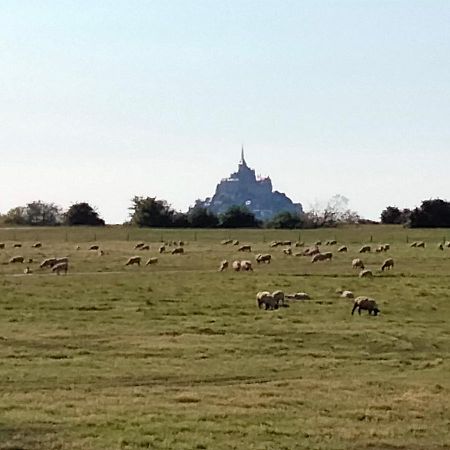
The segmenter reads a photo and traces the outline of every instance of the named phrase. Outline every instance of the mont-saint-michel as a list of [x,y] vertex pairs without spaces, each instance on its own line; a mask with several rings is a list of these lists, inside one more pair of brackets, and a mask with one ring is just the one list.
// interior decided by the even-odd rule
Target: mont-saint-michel
[[239,163],[237,172],[232,173],[229,177],[222,179],[216,188],[215,193],[212,197],[207,198],[203,201],[197,201],[197,206],[203,206],[215,214],[219,214],[223,213],[232,206],[236,205],[245,206],[254,214],[257,219],[267,220],[279,213],[285,211],[297,214],[303,213],[303,209],[301,203],[295,203],[284,193],[277,191],[273,191],[272,182],[270,177],[257,177],[254,169],[250,168],[246,162],[243,147],[241,153],[241,158]]

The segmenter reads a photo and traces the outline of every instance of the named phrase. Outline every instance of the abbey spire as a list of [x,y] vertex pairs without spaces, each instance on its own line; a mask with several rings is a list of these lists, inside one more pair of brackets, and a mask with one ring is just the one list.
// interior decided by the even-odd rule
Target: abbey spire
[[241,157],[239,165],[241,165],[245,167],[248,167],[246,161],[245,162],[244,149],[242,144],[241,151]]

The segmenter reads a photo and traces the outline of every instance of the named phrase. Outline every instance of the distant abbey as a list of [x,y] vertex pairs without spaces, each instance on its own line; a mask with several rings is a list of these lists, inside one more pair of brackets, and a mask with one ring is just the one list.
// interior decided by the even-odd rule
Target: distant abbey
[[293,213],[302,213],[302,205],[299,203],[294,203],[283,193],[272,190],[272,183],[270,178],[257,178],[253,169],[249,168],[245,160],[243,148],[240,162],[237,171],[221,181],[217,186],[214,196],[203,201],[198,201],[196,205],[203,206],[213,213],[218,214],[225,212],[228,208],[234,205],[245,205],[253,212],[258,219],[266,220],[281,212],[286,211]]

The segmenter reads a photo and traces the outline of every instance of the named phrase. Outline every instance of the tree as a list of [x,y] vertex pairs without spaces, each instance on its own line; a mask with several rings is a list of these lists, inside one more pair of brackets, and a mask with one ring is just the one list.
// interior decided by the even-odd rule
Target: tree
[[16,207],[9,210],[4,217],[4,223],[6,224],[17,225],[26,225],[27,223],[26,212],[26,208],[24,207],[18,206],[20,207]]
[[381,216],[381,222],[384,224],[404,224],[408,221],[410,213],[410,209],[405,209],[401,210],[397,207],[388,206],[387,208],[382,211]]
[[268,228],[283,229],[290,229],[303,228],[304,223],[300,215],[286,211],[278,214],[268,221],[266,225]]
[[259,227],[260,223],[256,220],[255,216],[249,209],[244,206],[239,206],[235,205],[230,207],[227,211],[220,216],[220,223],[221,227],[226,228],[252,228]]
[[432,228],[439,227],[450,227],[450,202],[439,199],[432,199],[423,201],[420,207],[413,210],[410,215],[409,226],[413,228],[424,227],[428,227]]
[[213,213],[207,210],[206,208],[199,205],[197,205],[189,210],[188,215],[188,221],[190,226],[194,228],[214,228],[218,226],[219,220],[217,216]]
[[63,219],[62,209],[58,206],[52,203],[47,203],[40,201],[35,201],[27,204],[25,207],[21,206],[13,208],[6,214],[5,223],[19,225],[42,226],[50,226],[59,225],[62,223]]
[[174,211],[171,209],[169,204],[164,200],[158,200],[154,197],[141,197],[135,196],[132,200],[133,205],[129,208],[132,212],[130,213],[131,219],[131,223],[141,227],[170,227],[173,223]]
[[105,226],[105,221],[99,217],[98,212],[91,206],[85,202],[72,204],[65,215],[65,220],[66,224],[72,226],[77,225]]

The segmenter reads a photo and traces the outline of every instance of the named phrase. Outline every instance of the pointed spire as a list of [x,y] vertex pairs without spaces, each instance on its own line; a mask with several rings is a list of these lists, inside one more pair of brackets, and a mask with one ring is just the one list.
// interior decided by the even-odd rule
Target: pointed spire
[[241,156],[240,165],[247,167],[247,164],[245,160],[244,153],[244,149],[242,144],[241,151]]

